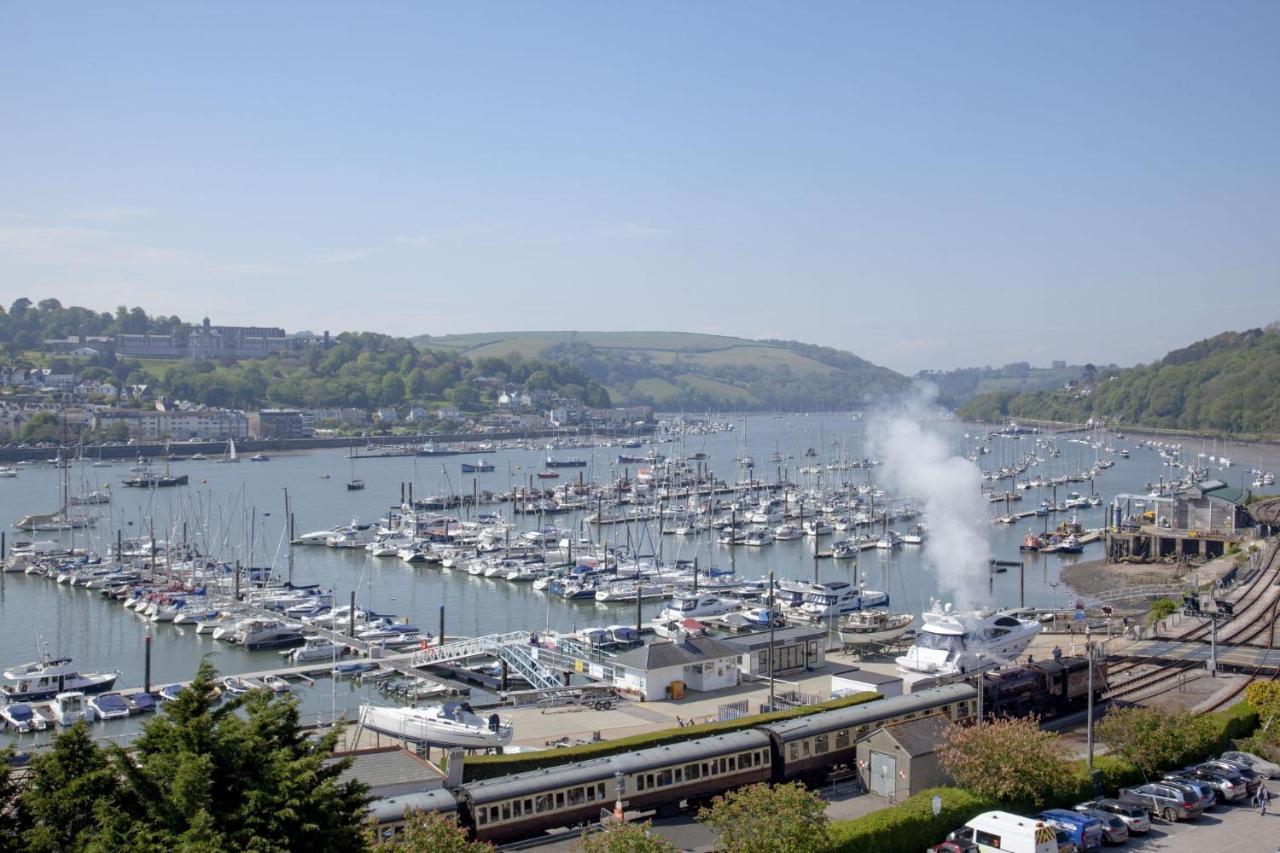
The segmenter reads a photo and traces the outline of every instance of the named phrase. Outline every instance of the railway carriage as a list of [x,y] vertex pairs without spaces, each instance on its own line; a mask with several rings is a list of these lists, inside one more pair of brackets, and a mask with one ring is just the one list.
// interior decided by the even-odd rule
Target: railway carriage
[[618,796],[618,784],[621,779],[622,796],[629,810],[675,811],[683,801],[697,802],[734,788],[772,779],[770,737],[761,730],[753,729],[657,747],[467,784],[457,792],[464,823],[473,829],[477,840],[499,842],[526,837],[545,831],[599,820],[602,810],[611,810]]
[[406,794],[398,796],[375,799],[370,804],[370,816],[378,825],[378,830],[381,840],[385,842],[395,841],[403,831],[408,819],[409,814],[416,811],[433,812],[443,815],[458,815],[458,803],[453,793],[443,788],[430,791]]
[[857,743],[881,727],[940,713],[957,722],[975,718],[977,711],[977,689],[969,684],[954,683],[787,721],[762,725],[759,729],[768,733],[772,742],[772,760],[775,782],[803,778],[818,779],[835,763],[851,764],[855,763]]

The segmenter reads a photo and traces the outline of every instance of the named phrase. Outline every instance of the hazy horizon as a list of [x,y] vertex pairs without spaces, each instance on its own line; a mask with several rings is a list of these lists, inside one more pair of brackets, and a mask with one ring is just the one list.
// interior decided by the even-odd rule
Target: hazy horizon
[[0,153],[0,302],[50,297],[107,311],[123,303],[195,321],[418,336],[533,329],[658,330],[788,339],[840,348],[900,372],[1056,360],[1134,365],[1225,330],[1260,326],[1280,318],[1280,151],[1277,147],[1280,6],[1268,3],[1148,2],[1117,4],[920,3],[548,4],[131,3],[8,4],[0,8],[0,112],[7,118]]

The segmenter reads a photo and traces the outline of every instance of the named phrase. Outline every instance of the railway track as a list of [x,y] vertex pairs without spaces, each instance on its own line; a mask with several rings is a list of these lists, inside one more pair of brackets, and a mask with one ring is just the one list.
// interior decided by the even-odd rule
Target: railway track
[[[1280,542],[1273,542],[1267,562],[1235,597],[1234,604],[1245,603],[1245,608],[1218,630],[1218,645],[1224,648],[1251,647],[1272,651],[1276,644],[1275,630],[1277,617],[1280,613],[1280,592],[1265,595],[1270,588],[1280,584]],[[1127,698],[1156,691],[1151,690],[1181,673],[1203,666],[1200,661],[1182,660],[1156,664],[1122,663],[1111,669],[1109,677],[1149,666],[1154,667],[1112,686],[1106,695],[1107,700]],[[1280,498],[1261,502],[1250,510],[1255,519],[1275,527],[1280,526]],[[1193,641],[1206,638],[1211,632],[1211,623],[1202,623],[1194,626],[1171,638],[1178,641]],[[1214,709],[1234,700],[1257,675],[1261,668],[1259,664],[1246,679],[1230,694],[1215,702]]]

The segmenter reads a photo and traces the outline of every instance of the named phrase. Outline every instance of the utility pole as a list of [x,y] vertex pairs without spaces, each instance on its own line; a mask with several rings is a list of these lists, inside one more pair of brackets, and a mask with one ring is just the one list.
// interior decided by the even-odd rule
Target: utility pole
[[771,713],[775,708],[775,691],[774,668],[775,642],[776,619],[775,602],[774,572],[772,569],[769,574],[769,650],[768,657],[769,695],[769,708]]
[[1086,625],[1086,634],[1087,680],[1087,770],[1092,774],[1094,763],[1094,730],[1093,726],[1094,696],[1093,682],[1094,668],[1094,645],[1091,639],[1089,626]]

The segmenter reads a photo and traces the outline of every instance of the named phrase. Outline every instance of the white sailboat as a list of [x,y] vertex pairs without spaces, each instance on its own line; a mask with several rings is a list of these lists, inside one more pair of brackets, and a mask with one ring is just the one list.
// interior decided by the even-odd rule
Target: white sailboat
[[495,748],[509,744],[513,735],[513,728],[509,720],[504,721],[494,712],[487,719],[473,712],[467,703],[446,703],[445,705],[419,708],[409,707],[388,707],[363,703],[360,712],[360,725],[383,734],[418,743],[480,749]]
[[234,442],[234,438],[229,438],[226,453],[223,457],[215,461],[226,464],[240,462]]

